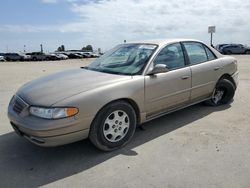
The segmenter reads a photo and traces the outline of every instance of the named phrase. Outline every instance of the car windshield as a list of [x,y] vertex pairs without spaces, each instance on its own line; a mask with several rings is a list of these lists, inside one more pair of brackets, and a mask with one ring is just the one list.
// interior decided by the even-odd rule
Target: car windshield
[[104,55],[97,59],[93,62],[87,67],[85,67],[86,69],[103,72],[114,74],[131,75],[133,75],[140,74],[144,68],[148,61],[151,56],[156,49],[158,45],[150,44],[123,44],[117,46],[104,54]]

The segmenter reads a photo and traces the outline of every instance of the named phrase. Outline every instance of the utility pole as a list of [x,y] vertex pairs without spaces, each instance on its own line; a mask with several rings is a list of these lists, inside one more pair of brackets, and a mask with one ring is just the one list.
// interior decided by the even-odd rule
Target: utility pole
[[24,45],[24,53],[26,53],[26,45]]
[[43,53],[43,45],[41,44],[40,43],[41,53]]

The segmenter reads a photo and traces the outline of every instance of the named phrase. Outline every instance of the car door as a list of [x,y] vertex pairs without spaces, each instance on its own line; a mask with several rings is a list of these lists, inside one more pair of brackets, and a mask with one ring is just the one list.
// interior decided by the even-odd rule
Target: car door
[[237,54],[241,53],[241,51],[240,53],[241,49],[239,45],[236,45],[232,46],[232,52],[233,54]]
[[157,64],[165,64],[169,70],[168,72],[149,76],[149,75],[145,76],[145,104],[147,116],[148,117],[176,108],[188,102],[190,97],[191,79],[191,72],[190,67],[186,66],[185,60],[181,44],[179,43],[175,43],[166,46],[158,53],[151,66],[155,66]]
[[191,99],[191,102],[197,102],[205,99],[211,96],[212,93],[214,89],[216,83],[219,78],[219,77],[221,70],[220,61],[209,48],[202,44],[198,42],[183,42],[189,61],[191,69],[192,77]]
[[244,46],[240,44],[239,46],[238,44],[238,53],[241,54],[245,53],[245,47]]
[[17,53],[13,53],[13,60],[20,60],[19,55]]

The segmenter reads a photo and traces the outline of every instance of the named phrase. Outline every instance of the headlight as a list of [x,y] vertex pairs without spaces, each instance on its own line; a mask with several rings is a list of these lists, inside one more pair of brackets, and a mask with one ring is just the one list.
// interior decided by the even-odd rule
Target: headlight
[[31,106],[29,110],[32,115],[43,118],[48,119],[58,119],[62,118],[69,117],[76,115],[78,113],[78,109],[74,107],[62,108],[49,108],[35,107]]

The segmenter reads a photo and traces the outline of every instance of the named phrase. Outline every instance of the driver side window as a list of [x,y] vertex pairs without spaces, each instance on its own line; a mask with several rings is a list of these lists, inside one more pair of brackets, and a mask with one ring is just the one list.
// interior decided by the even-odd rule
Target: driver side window
[[163,48],[157,56],[154,61],[154,65],[161,64],[165,64],[169,70],[171,70],[184,67],[185,66],[185,62],[183,52],[180,43],[176,43],[167,46]]

